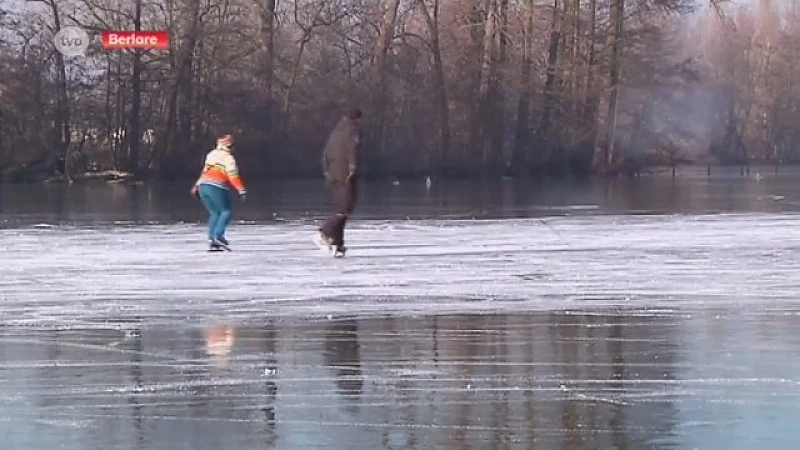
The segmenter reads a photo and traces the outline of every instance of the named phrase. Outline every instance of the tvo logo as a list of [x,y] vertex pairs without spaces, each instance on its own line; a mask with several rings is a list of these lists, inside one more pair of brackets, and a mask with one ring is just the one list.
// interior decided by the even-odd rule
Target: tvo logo
[[56,48],[61,54],[68,57],[75,56],[83,56],[88,48],[90,40],[89,35],[82,28],[75,26],[67,26],[59,30],[54,37],[53,41]]

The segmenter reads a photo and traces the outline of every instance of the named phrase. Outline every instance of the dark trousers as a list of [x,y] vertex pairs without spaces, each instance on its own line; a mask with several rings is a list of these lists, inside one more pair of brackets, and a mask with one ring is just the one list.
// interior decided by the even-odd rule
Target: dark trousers
[[354,210],[357,198],[357,187],[358,183],[356,179],[352,178],[348,183],[332,182],[328,184],[329,190],[333,200],[335,210],[333,214],[329,217],[320,229],[325,236],[332,240],[333,245],[344,247],[344,231],[347,220],[349,216]]

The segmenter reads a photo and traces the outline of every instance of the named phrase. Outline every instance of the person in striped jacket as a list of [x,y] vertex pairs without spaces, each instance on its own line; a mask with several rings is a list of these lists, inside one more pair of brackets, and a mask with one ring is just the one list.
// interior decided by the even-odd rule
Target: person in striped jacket
[[206,155],[204,167],[199,177],[191,190],[191,194],[199,197],[209,214],[208,229],[210,245],[210,250],[229,249],[229,243],[224,235],[232,215],[230,195],[231,188],[235,189],[243,200],[246,198],[246,188],[239,174],[236,160],[233,154],[234,141],[232,135],[225,135],[217,139],[217,146]]

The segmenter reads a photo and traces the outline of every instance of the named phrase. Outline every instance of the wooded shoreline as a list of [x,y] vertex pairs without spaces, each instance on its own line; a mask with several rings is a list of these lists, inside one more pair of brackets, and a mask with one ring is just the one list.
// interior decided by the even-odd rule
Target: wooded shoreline
[[[795,75],[800,61],[800,3],[782,6],[763,0],[748,10],[724,0],[554,0],[542,2],[529,0],[189,0],[37,0],[12,11],[0,6],[0,27],[9,32],[0,37],[0,171],[5,179],[34,179],[109,170],[165,179],[193,176],[218,135],[233,134],[237,140],[237,157],[252,177],[317,176],[321,148],[334,123],[352,105],[366,113],[363,123],[366,173],[376,176],[513,176],[546,177],[632,176],[651,166],[694,163],[724,164],[758,160],[800,160],[800,86]],[[104,29],[168,31],[171,45],[167,50],[105,50],[97,36]],[[53,33],[66,26],[80,26],[94,39],[84,56],[66,57],[54,49]]]

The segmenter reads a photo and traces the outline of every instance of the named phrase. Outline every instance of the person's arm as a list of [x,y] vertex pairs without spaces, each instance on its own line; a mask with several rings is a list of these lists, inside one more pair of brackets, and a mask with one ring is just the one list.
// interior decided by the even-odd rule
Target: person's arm
[[324,148],[322,154],[321,160],[321,165],[323,173],[326,179],[328,179],[329,175],[329,170],[330,163],[327,152],[327,148]]
[[198,195],[199,187],[200,182],[202,178],[202,175],[205,171],[207,167],[207,164],[204,158],[203,165],[203,169],[190,190],[190,194],[193,196],[197,196]]
[[229,180],[231,184],[238,192],[240,196],[246,195],[246,189],[244,184],[239,173],[237,163],[232,154],[225,165],[225,170]]
[[350,137],[348,157],[349,165],[349,173],[347,178],[348,180],[358,173],[359,168],[360,138],[359,134],[357,130],[353,130]]
[[200,174],[196,180],[194,184],[195,187],[198,187],[200,183],[202,178],[202,174],[204,173],[207,168],[207,167],[204,163],[203,169]]

